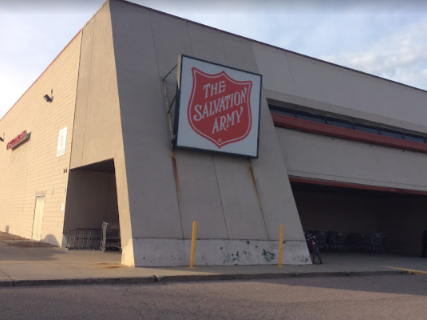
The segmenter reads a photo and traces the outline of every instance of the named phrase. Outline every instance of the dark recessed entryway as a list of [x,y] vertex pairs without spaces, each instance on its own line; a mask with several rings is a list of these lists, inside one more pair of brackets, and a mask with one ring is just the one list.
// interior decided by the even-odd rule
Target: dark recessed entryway
[[70,170],[65,214],[64,221],[64,246],[77,249],[99,249],[102,235],[102,230],[103,222],[107,222],[111,225],[119,223],[119,217],[114,160],[113,159],[101,162]]
[[366,233],[368,234],[381,233],[385,234],[384,245],[385,252],[410,255],[420,255],[422,247],[422,232],[427,226],[427,195],[411,194],[409,190],[392,192],[373,190],[366,188],[354,188],[323,185],[316,181],[312,183],[291,182],[293,192],[304,231],[314,231],[321,230],[331,232],[340,232],[348,234]]

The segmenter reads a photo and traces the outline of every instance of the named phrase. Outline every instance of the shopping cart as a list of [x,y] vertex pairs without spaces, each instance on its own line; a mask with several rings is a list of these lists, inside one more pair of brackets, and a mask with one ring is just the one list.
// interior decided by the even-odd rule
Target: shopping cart
[[102,236],[100,248],[104,252],[109,248],[115,248],[121,250],[121,245],[120,228],[119,223],[117,223],[103,222],[102,227]]
[[385,235],[382,233],[376,233],[373,235],[372,244],[372,248],[373,252],[384,252],[383,242],[384,240]]
[[316,237],[316,244],[320,252],[321,251],[328,251],[328,247],[327,240],[328,232],[326,231],[315,231],[314,233]]
[[102,233],[101,229],[90,229],[77,228],[77,229],[68,231],[66,248],[70,250],[75,249],[83,250],[86,249],[98,249],[99,242],[101,239],[101,233]]
[[373,234],[369,233],[359,233],[358,236],[358,248],[360,252],[372,252],[373,250],[373,244],[372,246],[373,240]]
[[328,241],[329,251],[334,251],[345,252],[346,250],[346,241],[347,233],[341,232],[330,231],[328,234]]

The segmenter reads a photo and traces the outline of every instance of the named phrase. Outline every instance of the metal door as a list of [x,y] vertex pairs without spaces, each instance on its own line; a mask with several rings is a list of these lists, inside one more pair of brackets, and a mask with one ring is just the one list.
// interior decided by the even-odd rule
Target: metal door
[[36,199],[36,203],[34,215],[32,239],[36,240],[40,240],[41,236],[43,220],[44,206],[45,197],[43,196],[37,196]]

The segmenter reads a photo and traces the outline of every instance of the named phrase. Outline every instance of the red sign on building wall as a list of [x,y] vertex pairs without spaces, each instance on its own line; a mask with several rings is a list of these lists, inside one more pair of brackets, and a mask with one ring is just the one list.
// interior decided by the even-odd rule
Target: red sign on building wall
[[174,146],[178,148],[196,149],[220,153],[224,153],[254,158],[258,158],[258,152],[261,90],[262,80],[261,75],[181,55],[179,61],[177,80],[178,84],[178,95],[175,115]]
[[250,105],[250,98],[252,86],[252,81],[237,81],[231,78],[223,71],[218,74],[208,74],[196,68],[192,68],[193,80],[192,94],[188,108],[188,120],[193,130],[213,143],[219,148],[230,143],[239,141],[243,139],[248,135],[252,125],[252,117]]
[[22,132],[17,136],[15,138],[8,142],[7,146],[7,150],[12,149],[13,149],[22,143],[26,141],[30,138],[30,134],[25,130]]

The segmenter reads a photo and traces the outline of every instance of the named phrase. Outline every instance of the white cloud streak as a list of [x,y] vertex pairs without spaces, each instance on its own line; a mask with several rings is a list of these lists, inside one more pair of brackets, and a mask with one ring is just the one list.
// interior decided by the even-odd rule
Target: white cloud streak
[[427,88],[427,43],[424,38],[427,33],[427,18],[409,25],[386,37],[384,37],[358,50],[338,53],[321,57],[325,60],[379,76],[426,90]]

